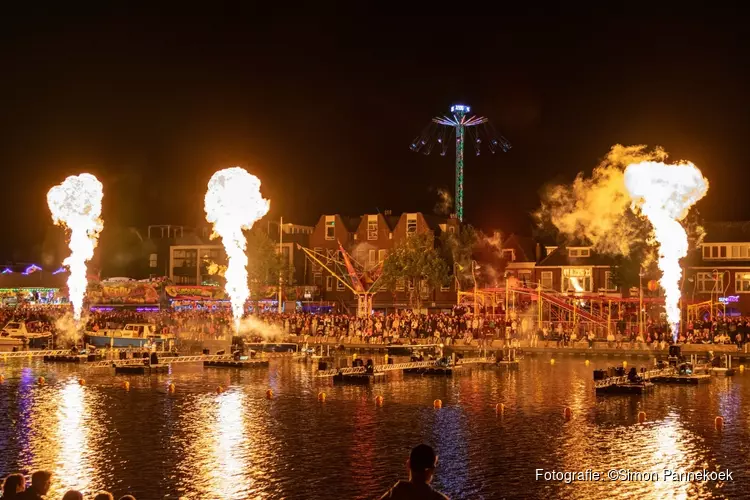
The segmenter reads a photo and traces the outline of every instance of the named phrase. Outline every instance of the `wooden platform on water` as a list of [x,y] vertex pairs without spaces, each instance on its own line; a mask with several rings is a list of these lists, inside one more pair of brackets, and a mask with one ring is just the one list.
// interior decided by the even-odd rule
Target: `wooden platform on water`
[[695,374],[691,375],[673,375],[653,377],[650,380],[655,383],[681,384],[692,385],[697,385],[701,383],[708,383],[711,377],[707,374]]
[[[52,362],[75,363],[82,363],[90,361],[89,355],[71,355],[56,355],[44,356],[43,359],[44,362]],[[98,361],[104,358],[100,356],[93,355],[92,361]]]
[[247,368],[269,367],[269,360],[250,360],[244,360],[216,361],[204,361],[203,364],[204,367],[210,367],[214,368],[218,367],[231,368],[238,368],[242,369]]
[[120,374],[143,375],[157,373],[169,373],[169,365],[167,364],[144,365],[131,365],[115,366],[115,374]]
[[455,366],[441,367],[437,366],[433,367],[411,368],[405,369],[403,371],[404,374],[415,375],[440,376],[449,376],[455,374],[453,373],[461,371],[462,365],[457,365]]
[[363,385],[367,385],[378,382],[382,382],[386,380],[386,372],[376,372],[374,373],[362,373],[338,374],[333,376],[333,380],[334,384],[344,384]]
[[615,384],[596,388],[596,394],[643,394],[652,391],[654,387],[654,384],[650,382],[637,382],[635,383],[631,383]]

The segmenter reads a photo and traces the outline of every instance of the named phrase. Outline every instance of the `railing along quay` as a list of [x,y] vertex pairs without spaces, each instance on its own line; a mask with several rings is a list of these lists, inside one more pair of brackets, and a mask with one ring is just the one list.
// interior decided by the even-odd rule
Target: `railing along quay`
[[[373,365],[373,372],[382,372],[400,370],[412,368],[432,367],[437,366],[435,361],[420,361],[416,362],[410,362],[379,365]],[[317,377],[328,377],[336,375],[340,373],[345,375],[350,374],[365,373],[367,369],[364,365],[357,367],[352,367],[322,370],[315,375]]]
[[[644,372],[638,372],[638,376],[643,380],[649,380],[650,378],[666,376],[671,376],[676,374],[676,369],[673,367],[668,367],[666,368],[649,370]],[[629,383],[631,381],[626,374],[621,376],[610,377],[599,380],[595,380],[595,388],[599,388]]]
[[[159,359],[159,364],[187,363],[192,362],[215,361],[232,361],[234,358],[230,355],[196,355],[194,356],[188,356],[166,357]],[[114,360],[104,360],[86,363],[85,366],[93,368],[108,367],[131,366],[149,364],[151,358],[133,358],[122,360],[118,359]],[[248,362],[259,361],[263,361],[259,359],[254,360],[248,360]]]
[[0,357],[4,360],[10,358],[24,358],[33,357],[54,356],[73,355],[70,349],[64,349],[62,350],[46,350],[42,351],[32,350],[25,351],[7,352],[0,353]]

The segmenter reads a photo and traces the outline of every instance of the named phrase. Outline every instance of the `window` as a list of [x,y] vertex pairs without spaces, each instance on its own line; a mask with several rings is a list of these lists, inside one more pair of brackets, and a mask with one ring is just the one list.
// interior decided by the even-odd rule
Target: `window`
[[149,267],[154,268],[158,267],[157,266],[157,259],[158,257],[156,253],[152,253],[149,257]]
[[330,265],[333,261],[337,260],[338,254],[338,250],[330,249],[326,249],[326,264]]
[[707,293],[723,293],[724,289],[723,282],[723,273],[716,273],[716,276],[711,272],[699,272],[697,275],[697,291]]
[[708,244],[702,246],[702,253],[703,259],[746,259],[750,258],[750,245],[744,244],[720,245]]
[[342,281],[338,280],[336,280],[336,290],[339,291],[344,291],[345,289],[344,283]]
[[408,279],[410,280],[407,280],[408,286],[409,291],[414,290],[415,286],[414,280],[412,279]]
[[367,240],[378,240],[378,224],[377,215],[368,215],[367,236]]
[[318,272],[313,274],[313,285],[318,287],[322,287],[322,274]]
[[[321,269],[321,265],[313,259],[312,264],[312,269],[314,273],[319,273]],[[315,257],[318,259],[321,259],[321,255],[323,252],[323,248],[321,247],[315,247],[314,250]]]
[[192,249],[190,250],[174,250],[173,255],[173,267],[196,267],[197,263],[197,249]]
[[601,289],[610,291],[611,290],[616,290],[617,288],[613,280],[613,273],[610,271],[605,271],[604,287]]
[[404,291],[405,289],[405,283],[403,279],[400,279],[396,281],[396,291]]
[[440,290],[442,292],[447,292],[451,290],[451,288],[450,283],[446,285],[445,284],[441,285]]
[[524,287],[528,287],[531,281],[531,271],[529,270],[519,270],[518,274],[518,278],[520,282],[520,285]]
[[363,248],[357,248],[355,251],[355,256],[354,254],[355,259],[359,264],[364,265],[368,256],[367,250]]
[[327,276],[326,277],[326,290],[328,291],[332,291],[333,289],[333,285],[334,277],[330,275],[329,275]]
[[568,250],[569,256],[570,257],[589,257],[590,255],[590,249],[586,248],[571,248]]
[[750,272],[735,272],[735,293],[750,293]]
[[564,268],[562,274],[562,292],[588,292],[592,291],[591,268]]
[[541,273],[541,284],[542,288],[547,289],[552,289],[553,287],[553,273],[550,271],[544,271],[542,272]]
[[385,249],[381,249],[379,250],[378,251],[378,262],[384,262],[387,256],[387,250]]
[[335,239],[335,216],[326,216],[325,225],[325,239],[330,241]]
[[417,214],[407,214],[406,234],[409,235],[415,234],[417,231]]
[[515,262],[515,253],[514,249],[503,249],[502,252],[502,257],[506,260],[511,262]]
[[455,226],[449,226],[447,231],[449,234],[453,234],[457,231],[456,230]]
[[377,252],[375,249],[371,249],[370,251],[369,249],[369,262],[371,265],[376,263],[377,261]]

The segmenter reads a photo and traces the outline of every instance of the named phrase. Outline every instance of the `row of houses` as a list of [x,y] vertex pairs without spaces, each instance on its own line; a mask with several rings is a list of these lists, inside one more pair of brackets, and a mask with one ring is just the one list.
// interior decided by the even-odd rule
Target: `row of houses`
[[[339,246],[343,247],[363,269],[373,268],[383,262],[395,244],[410,235],[430,232],[437,237],[444,233],[456,233],[461,229],[457,219],[421,213],[405,213],[397,216],[386,212],[347,218],[339,214],[322,215],[315,226],[268,223],[268,232],[294,270],[289,281],[315,289],[313,299],[341,304],[351,308],[356,304],[355,296],[344,283],[347,273],[335,264],[340,261]],[[617,284],[614,257],[597,252],[593,247],[585,245],[567,246],[544,245],[530,237],[510,234],[502,243],[502,276],[517,279],[520,284],[540,284],[544,289],[564,294],[577,293],[594,294],[610,298],[638,296],[638,287]],[[719,301],[728,305],[728,314],[750,314],[750,222],[706,223],[706,236],[684,263],[683,295],[688,302]],[[207,277],[199,264],[202,258],[217,258],[224,253],[219,244],[171,245],[169,259],[169,277],[182,284],[201,284]],[[457,302],[456,282],[452,281],[443,287],[424,294],[421,301],[429,308],[448,309]],[[405,284],[394,292],[382,291],[374,295],[374,308],[407,307],[410,283]],[[315,258],[311,258],[299,247],[306,247]],[[643,287],[651,277],[645,277]]]
[[[322,215],[314,226],[301,225],[264,220],[260,223],[289,264],[292,270],[286,281],[304,289],[307,300],[341,304],[350,309],[356,306],[356,297],[346,285],[348,271],[341,266],[340,246],[345,248],[359,270],[374,269],[383,262],[396,243],[412,235],[430,232],[437,237],[444,233],[457,233],[462,229],[457,219],[416,212],[396,215],[387,212],[351,217],[336,214]],[[615,271],[616,261],[612,256],[600,254],[593,247],[584,245],[564,246],[546,245],[529,237],[511,234],[502,241],[502,267],[498,285],[502,287],[504,276],[517,279],[520,284],[540,284],[544,289],[564,294],[583,293],[615,298],[639,295],[638,288],[618,284]],[[683,297],[690,303],[712,300],[726,304],[728,314],[750,315],[750,222],[705,223],[706,236],[684,262]],[[149,227],[143,238],[142,251],[127,275],[136,279],[167,276],[178,285],[201,285],[211,283],[217,278],[209,263],[225,263],[225,256],[222,245],[209,239],[210,228],[191,229],[168,225]],[[448,309],[457,302],[456,280],[422,295],[422,303],[430,309]],[[411,284],[404,283],[395,292],[381,291],[374,295],[373,306],[377,309],[408,306]],[[30,286],[45,286],[37,280],[49,273],[27,274],[20,272],[0,276],[9,282],[6,288],[18,288],[18,280],[28,281]]]

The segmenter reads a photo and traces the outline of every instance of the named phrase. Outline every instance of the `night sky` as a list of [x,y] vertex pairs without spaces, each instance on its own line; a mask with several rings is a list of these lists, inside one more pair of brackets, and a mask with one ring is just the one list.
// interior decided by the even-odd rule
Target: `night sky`
[[454,189],[452,152],[446,157],[413,154],[408,146],[431,119],[461,101],[488,118],[513,145],[511,152],[475,157],[467,147],[465,201],[466,221],[482,228],[530,233],[529,213],[538,205],[538,192],[546,181],[569,181],[581,170],[589,171],[614,143],[661,145],[676,159],[690,159],[699,166],[712,184],[707,198],[698,205],[703,217],[715,219],[750,219],[747,191],[750,180],[746,150],[749,136],[747,45],[742,29],[726,21],[615,21],[612,15],[597,21],[547,17],[458,19],[308,18],[249,18],[151,21],[123,15],[78,20],[40,15],[0,20],[0,159],[5,219],[0,259],[29,259],[51,224],[45,193],[66,176],[88,171],[97,175],[105,187],[104,225],[202,224],[204,187],[214,170],[239,164],[262,179],[264,194],[271,199],[272,216],[312,225],[323,212],[359,215],[379,210],[431,212],[437,201],[436,188]]

